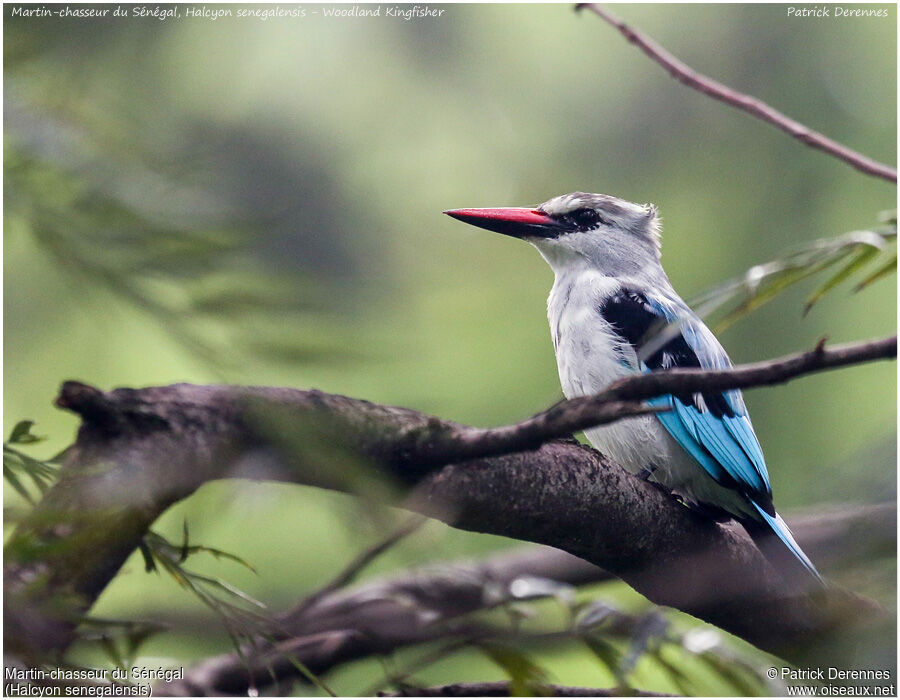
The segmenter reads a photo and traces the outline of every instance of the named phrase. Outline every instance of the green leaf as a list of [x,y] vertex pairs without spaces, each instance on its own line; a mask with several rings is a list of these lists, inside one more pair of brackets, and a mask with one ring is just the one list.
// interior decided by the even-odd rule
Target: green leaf
[[897,210],[886,210],[878,213],[878,220],[882,223],[892,226],[896,230],[898,222],[897,214]]
[[661,649],[651,652],[654,659],[662,668],[680,693],[686,696],[693,696],[697,694],[689,677],[675,664],[666,659]]
[[114,640],[109,635],[103,635],[99,640],[102,648],[115,666],[123,670],[127,667],[124,659],[120,653]]
[[231,553],[218,549],[201,545],[192,545],[187,550],[189,555],[199,553],[207,553],[218,559],[225,559],[239,564],[253,573],[258,575],[258,571],[253,566],[243,559]]
[[7,442],[11,444],[32,444],[45,440],[46,436],[37,436],[31,433],[31,429],[36,423],[30,420],[22,420],[16,424],[11,432]]
[[[57,469],[47,463],[35,459],[4,443],[3,448],[3,455],[4,477],[11,487],[31,504],[35,502],[24,482],[24,478],[30,480],[39,491],[43,494],[57,476]],[[20,445],[23,441],[23,433],[16,434],[14,429],[14,436]],[[30,440],[24,439],[25,444]],[[20,425],[28,421],[23,421]]]
[[305,665],[299,660],[295,654],[289,652],[285,654],[285,657],[292,666],[299,671],[301,675],[314,685],[332,697],[337,697],[336,693]]
[[631,642],[627,652],[620,664],[620,670],[623,677],[627,678],[632,672],[640,659],[645,653],[658,649],[669,628],[669,622],[662,614],[654,610],[642,617],[637,626],[631,633]]
[[190,554],[188,524],[186,518],[183,522],[183,542],[179,558],[180,563],[185,561]]
[[138,548],[144,560],[145,570],[148,573],[158,571],[153,554],[145,539],[139,543]]
[[532,659],[519,650],[506,646],[485,644],[480,646],[484,654],[505,671],[510,680],[510,695],[522,697],[546,695],[544,687],[548,681],[548,673]]
[[210,577],[204,576],[191,572],[190,576],[193,580],[203,582],[228,594],[261,609],[268,608],[265,604],[223,580],[216,577]]
[[834,288],[850,277],[856,272],[866,266],[868,262],[878,255],[880,249],[874,248],[865,248],[854,255],[850,261],[809,296],[803,309],[802,314],[805,316],[818,301]]
[[622,652],[611,643],[598,634],[588,634],[582,638],[584,643],[601,663],[606,668],[610,671],[616,680],[618,687],[624,687],[627,685],[626,680],[622,672]]
[[156,624],[141,623],[137,623],[126,628],[126,633],[124,637],[125,645],[125,658],[127,666],[131,666],[141,646],[149,639],[153,636],[165,630],[164,626]]
[[15,473],[8,465],[6,459],[4,459],[3,472],[4,477],[8,483],[12,486],[14,490],[22,496],[29,504],[34,505],[34,500],[18,478]]
[[[229,202],[230,196],[196,187],[196,173],[173,176],[170,168],[161,168],[157,156],[138,148],[125,153],[110,144],[101,125],[59,114],[53,116],[24,94],[8,99],[7,109],[16,111],[17,117],[6,124],[7,191],[15,192],[6,213],[56,267],[59,274],[68,275],[89,290],[103,290],[155,322],[180,345],[218,370],[237,367],[255,351],[250,342],[265,340],[265,331],[247,332],[249,342],[242,342],[249,320],[275,316],[278,326],[299,329],[296,349],[284,359],[300,362],[329,361],[329,355],[314,348],[304,353],[312,321],[324,318],[334,296],[326,296],[318,274],[301,281],[296,274],[278,271],[258,258],[253,249],[264,216],[260,210],[245,219],[245,203]],[[110,187],[106,173],[116,172],[115,184]],[[339,344],[343,331],[329,332]]]
[[579,631],[586,631],[597,627],[611,620],[618,618],[621,614],[616,608],[602,601],[596,600],[585,605],[581,605],[577,611],[575,622],[575,628]]
[[728,661],[711,652],[705,652],[695,656],[700,660],[705,663],[721,678],[735,689],[738,696],[759,696],[765,694],[763,685],[758,679],[754,678],[755,682],[749,679],[739,664]]
[[57,469],[47,463],[33,458],[11,447],[4,443],[4,462],[11,470],[16,471],[28,477],[42,493],[44,492],[57,475]]
[[[182,564],[187,557],[199,551],[211,551],[201,545],[190,545],[186,520],[183,524],[183,539],[180,545],[176,546],[154,531],[149,531],[144,537],[140,547],[148,571],[160,568],[168,573],[176,583],[192,593],[204,605],[214,612],[221,621],[236,653],[243,659],[242,639],[253,643],[257,637],[274,624],[270,618],[232,603],[230,598],[265,610],[265,605],[222,579],[202,575],[184,568]],[[215,554],[220,554],[219,550],[210,550]]]
[[121,668],[131,667],[140,647],[152,636],[168,629],[166,625],[151,622],[124,620],[86,616],[81,619],[78,634],[79,639],[86,641],[94,641],[100,644],[114,663]]
[[769,302],[786,289],[835,265],[851,259],[837,279],[831,278],[826,288],[813,295],[813,303],[848,276],[860,270],[873,259],[874,254],[896,244],[897,231],[895,227],[855,231],[830,239],[820,239],[795,248],[775,260],[754,266],[741,276],[731,279],[692,299],[690,304],[702,318],[719,313],[723,316],[713,324],[716,330],[722,330],[744,315]]
[[884,264],[860,282],[854,287],[853,292],[858,292],[865,288],[879,279],[891,273],[895,273],[897,268],[897,255],[895,251]]

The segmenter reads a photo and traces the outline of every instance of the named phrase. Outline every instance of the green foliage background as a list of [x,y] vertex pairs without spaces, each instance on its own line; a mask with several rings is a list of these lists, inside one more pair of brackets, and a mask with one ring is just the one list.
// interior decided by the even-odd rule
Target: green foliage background
[[[687,298],[799,243],[874,225],[879,211],[895,207],[895,187],[811,150],[772,128],[680,86],[602,22],[567,5],[446,5],[439,20],[325,18],[310,4],[305,19],[66,20],[13,18],[5,5],[5,432],[27,417],[51,439],[33,452],[48,456],[69,443],[77,422],[50,405],[61,380],[74,378],[103,387],[220,381],[312,387],[411,407],[480,426],[520,420],[561,397],[543,309],[552,274],[532,248],[442,217],[444,208],[532,204],[578,188],[658,204],[664,220],[664,263],[677,289]],[[893,163],[896,150],[896,21],[889,19],[793,19],[784,5],[612,6],[689,64],[880,160]],[[745,394],[768,460],[779,509],[895,498],[896,368],[886,363],[831,373]],[[242,481],[211,484],[167,514],[156,529],[176,540],[187,517],[193,541],[227,550],[252,563],[259,576],[225,562],[198,563],[278,610],[329,578],[350,556],[384,532],[384,518],[365,515],[350,496]],[[817,282],[793,289],[723,332],[721,339],[737,363],[811,347],[823,335],[836,342],[886,335],[896,327],[896,281],[890,276],[858,294],[840,287],[802,317],[803,300]],[[198,602],[168,579],[145,574],[137,554],[99,601],[98,616],[182,618],[188,630],[151,639],[144,652],[172,663],[228,649],[227,637],[204,620]],[[375,563],[368,576],[413,564],[482,552],[512,543],[432,525]],[[586,652],[563,648],[539,655],[557,681],[579,685],[609,685],[611,678]],[[500,679],[502,670],[484,658],[461,657],[419,676],[429,682]],[[328,680],[341,693],[365,688],[378,667],[359,663]],[[847,582],[893,603],[894,567]],[[661,674],[637,668],[637,687],[673,691]],[[601,590],[628,607],[642,604],[622,586]],[[5,526],[23,501],[7,488]]]

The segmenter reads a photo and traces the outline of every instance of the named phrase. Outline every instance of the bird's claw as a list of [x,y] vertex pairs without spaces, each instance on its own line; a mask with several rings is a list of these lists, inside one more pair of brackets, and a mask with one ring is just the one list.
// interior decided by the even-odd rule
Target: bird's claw
[[657,468],[656,466],[651,468],[645,468],[640,471],[637,475],[641,480],[645,481],[649,481],[651,476],[653,475]]

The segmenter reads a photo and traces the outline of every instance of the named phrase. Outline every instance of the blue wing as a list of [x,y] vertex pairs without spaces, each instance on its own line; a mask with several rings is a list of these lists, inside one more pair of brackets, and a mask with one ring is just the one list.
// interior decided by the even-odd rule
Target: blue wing
[[[742,493],[774,517],[771,501],[771,487],[763,455],[739,390],[659,397],[651,403],[668,406],[673,410],[657,414],[657,418],[678,443],[718,482]],[[605,303],[602,312],[622,336],[636,349],[643,371],[676,367],[692,367],[704,369],[723,369],[732,366],[729,358],[715,337],[688,308],[670,299],[649,297],[644,294],[622,290]]]
[[[662,396],[649,403],[671,408],[655,416],[670,434],[697,462],[717,482],[744,495],[755,513],[812,575],[821,580],[814,566],[799,547],[787,526],[774,509],[769,478],[763,455],[740,392],[734,391]],[[691,367],[703,369],[723,369],[732,366],[729,358],[713,334],[682,302],[622,289],[606,300],[600,311],[616,330],[634,349],[641,369],[645,371],[675,367]]]

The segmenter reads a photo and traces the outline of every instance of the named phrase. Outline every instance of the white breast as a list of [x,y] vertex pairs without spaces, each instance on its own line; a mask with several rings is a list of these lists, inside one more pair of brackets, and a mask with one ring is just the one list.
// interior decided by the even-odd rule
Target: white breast
[[[634,350],[601,315],[600,310],[604,300],[621,286],[619,282],[594,270],[583,269],[568,271],[556,278],[548,300],[548,315],[563,393],[568,398],[598,393],[616,380],[640,371]],[[666,430],[656,417],[648,414],[583,431],[591,444],[612,460],[633,473],[652,472],[651,479],[664,485],[690,502],[716,504],[733,513],[746,514],[747,503],[742,497],[715,482]]]
[[567,398],[595,393],[616,379],[634,372],[634,368],[624,366],[621,361],[631,350],[624,346],[598,311],[602,301],[619,286],[618,282],[597,272],[586,270],[555,279],[548,302],[548,316],[556,354],[559,373],[563,391]]
[[[639,371],[633,348],[616,333],[599,311],[603,301],[620,286],[619,282],[594,270],[581,270],[557,277],[548,299],[548,316],[555,349],[560,380],[564,395],[568,398],[598,393],[614,381]],[[630,471],[637,473],[646,469],[661,469],[666,473],[672,464],[673,450],[683,453],[655,417],[649,415],[626,419],[585,431],[585,435],[596,448]]]

